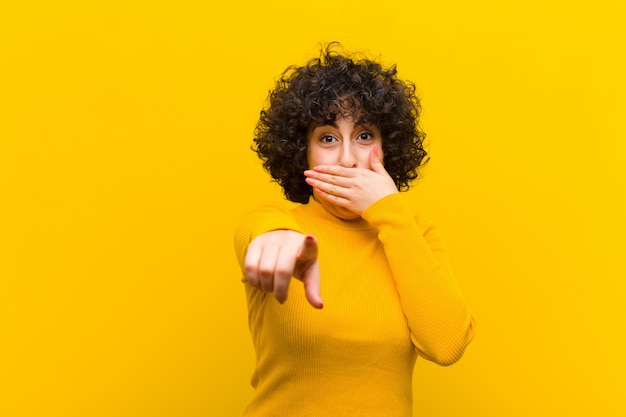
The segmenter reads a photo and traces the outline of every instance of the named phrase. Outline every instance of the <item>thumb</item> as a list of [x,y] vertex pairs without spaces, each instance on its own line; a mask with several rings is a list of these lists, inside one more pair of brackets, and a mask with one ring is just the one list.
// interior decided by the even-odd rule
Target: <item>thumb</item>
[[386,173],[386,171],[380,158],[380,151],[378,146],[374,146],[371,151],[369,155],[369,160],[371,169],[375,172],[380,173]]
[[296,258],[296,262],[300,263],[304,263],[312,261],[317,259],[318,253],[318,243],[316,238],[312,235],[306,235],[306,236],[300,248],[300,250]]

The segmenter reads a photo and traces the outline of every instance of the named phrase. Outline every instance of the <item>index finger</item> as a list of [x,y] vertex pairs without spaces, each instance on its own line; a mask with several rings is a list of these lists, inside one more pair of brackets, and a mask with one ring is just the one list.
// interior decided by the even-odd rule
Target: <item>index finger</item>
[[301,280],[304,285],[305,294],[308,301],[312,306],[318,309],[322,309],[324,305],[323,301],[321,297],[321,293],[320,272],[319,265],[316,261],[306,270]]
[[344,177],[352,177],[356,176],[356,171],[357,173],[358,168],[352,168],[344,167],[337,165],[320,165],[313,167],[313,170],[317,172],[334,175]]

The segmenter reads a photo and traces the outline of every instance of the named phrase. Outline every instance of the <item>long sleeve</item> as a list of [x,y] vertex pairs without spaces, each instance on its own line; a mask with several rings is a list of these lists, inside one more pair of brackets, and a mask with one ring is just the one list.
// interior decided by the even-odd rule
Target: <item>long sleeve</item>
[[451,270],[441,238],[432,226],[420,226],[399,194],[393,194],[382,199],[370,206],[361,216],[378,230],[378,237],[384,247],[385,254],[400,297],[401,306],[406,316],[413,342],[422,356],[441,365],[449,365],[461,358],[466,347],[473,340],[475,329],[475,322],[468,310]]
[[473,336],[473,322],[453,277],[441,241],[433,228],[423,225],[415,219],[401,197],[393,194],[375,203],[357,219],[343,220],[334,216],[316,201],[287,210],[279,206],[266,206],[252,211],[243,218],[235,234],[235,247],[242,270],[248,245],[258,235],[275,229],[288,229],[316,236],[320,245],[319,260],[325,306],[321,311],[310,306],[302,290],[293,284],[286,302],[281,304],[275,298],[243,281],[247,297],[249,326],[256,354],[256,361],[251,383],[256,392],[242,415],[249,417],[288,415],[316,417],[322,415],[371,417],[385,415],[408,417],[412,415],[412,377],[415,361],[418,355],[443,365],[451,364],[460,357]]
[[282,205],[276,204],[266,204],[251,211],[244,215],[235,231],[234,237],[235,253],[240,266],[243,270],[245,258],[248,246],[253,239],[262,234],[273,230],[286,229],[297,231],[301,231],[299,226],[292,216]]

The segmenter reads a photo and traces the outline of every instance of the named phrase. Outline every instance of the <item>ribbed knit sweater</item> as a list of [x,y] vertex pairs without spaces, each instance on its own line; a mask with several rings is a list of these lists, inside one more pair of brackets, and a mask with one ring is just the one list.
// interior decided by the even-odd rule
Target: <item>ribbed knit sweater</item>
[[[400,194],[392,194],[371,205],[356,220],[340,220],[315,201],[288,210],[273,206],[261,207],[245,216],[235,234],[235,247],[247,294],[249,326],[256,354],[256,365],[251,383],[256,392],[242,415],[253,417],[356,417],[408,417],[412,415],[412,375],[417,355],[446,366],[459,359],[474,336],[474,323],[452,274],[443,244],[434,227],[413,216]],[[316,236],[319,243],[319,259],[324,308],[318,311],[307,302],[302,284],[294,279],[290,286],[287,302],[281,305],[272,295],[252,287],[246,280],[243,265],[248,244],[258,235],[275,229],[289,229]]]

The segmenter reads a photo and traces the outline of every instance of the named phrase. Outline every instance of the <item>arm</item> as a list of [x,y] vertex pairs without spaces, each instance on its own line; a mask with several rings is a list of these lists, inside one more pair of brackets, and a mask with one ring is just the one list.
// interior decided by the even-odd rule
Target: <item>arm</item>
[[378,230],[378,237],[382,244],[400,297],[400,301],[411,331],[413,341],[419,352],[428,359],[443,365],[450,365],[459,359],[474,336],[474,320],[468,311],[451,271],[445,250],[439,236],[431,226],[421,228],[399,195],[393,181],[384,168],[377,149],[373,148],[370,154],[370,169],[335,166],[317,166],[305,172],[309,184],[313,186],[318,196],[332,203],[346,208],[361,216]]
[[401,303],[410,328],[413,341],[419,352],[428,359],[442,365],[449,365],[461,358],[465,349],[474,337],[475,322],[468,310],[451,270],[442,240],[436,230],[431,226],[420,227],[405,203],[397,193],[380,200],[373,204],[364,211],[362,217],[378,229],[378,237],[382,244],[399,293]]

